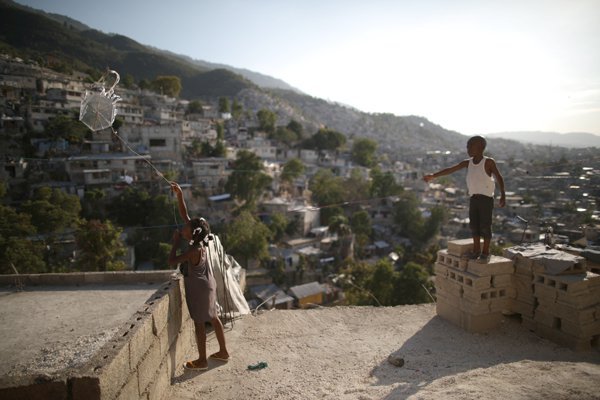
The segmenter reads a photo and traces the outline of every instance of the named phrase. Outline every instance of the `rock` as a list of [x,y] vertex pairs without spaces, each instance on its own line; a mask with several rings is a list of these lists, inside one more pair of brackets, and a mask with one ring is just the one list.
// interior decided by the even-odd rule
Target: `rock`
[[393,365],[397,367],[402,367],[404,364],[404,359],[401,357],[394,355],[390,355],[388,358],[388,362]]

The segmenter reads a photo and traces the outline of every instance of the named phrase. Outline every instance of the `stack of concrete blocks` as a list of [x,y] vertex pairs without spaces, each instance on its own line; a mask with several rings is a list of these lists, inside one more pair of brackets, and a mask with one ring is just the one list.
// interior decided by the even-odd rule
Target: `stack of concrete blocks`
[[502,321],[502,313],[510,308],[510,299],[515,296],[512,280],[514,269],[513,262],[503,257],[493,256],[487,264],[481,264],[476,261],[467,259],[467,253],[472,250],[473,243],[471,239],[449,241],[448,249],[439,250],[434,268],[436,275],[435,281],[437,298],[436,306],[437,314],[469,332],[477,333],[488,332],[498,327]]
[[511,305],[512,311],[521,314],[523,326],[540,336],[576,350],[588,350],[597,345],[600,337],[600,275],[586,270],[585,259],[577,256],[569,256],[565,253],[551,250],[530,257],[526,257],[511,248],[505,250],[505,255],[514,259],[516,272],[513,278],[517,294]]

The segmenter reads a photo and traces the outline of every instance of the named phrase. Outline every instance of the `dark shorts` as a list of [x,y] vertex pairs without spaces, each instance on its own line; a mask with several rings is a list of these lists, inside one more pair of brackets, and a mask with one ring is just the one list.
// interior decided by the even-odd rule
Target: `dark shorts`
[[492,234],[491,230],[492,220],[492,213],[494,206],[494,198],[483,195],[474,195],[470,197],[469,212],[470,226],[473,237],[491,238]]

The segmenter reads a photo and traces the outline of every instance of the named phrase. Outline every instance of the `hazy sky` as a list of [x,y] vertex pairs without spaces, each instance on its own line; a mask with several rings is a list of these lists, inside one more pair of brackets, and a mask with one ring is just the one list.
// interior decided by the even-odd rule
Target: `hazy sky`
[[105,33],[119,33],[142,43],[207,61],[245,68],[281,79],[310,95],[346,104],[368,112],[387,112],[399,115],[420,115],[443,127],[467,134],[523,130],[541,130],[563,132],[583,131],[600,134],[600,0],[232,0],[119,0],[16,0],[22,4],[71,17]]

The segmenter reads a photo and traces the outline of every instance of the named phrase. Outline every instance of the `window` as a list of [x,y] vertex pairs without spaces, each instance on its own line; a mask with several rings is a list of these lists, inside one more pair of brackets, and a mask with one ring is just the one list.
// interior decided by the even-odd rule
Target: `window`
[[150,143],[149,141],[150,147],[165,147],[166,145],[166,139],[150,139]]

